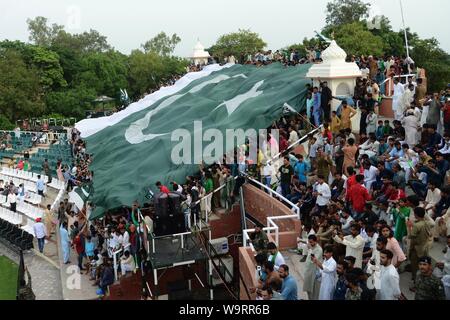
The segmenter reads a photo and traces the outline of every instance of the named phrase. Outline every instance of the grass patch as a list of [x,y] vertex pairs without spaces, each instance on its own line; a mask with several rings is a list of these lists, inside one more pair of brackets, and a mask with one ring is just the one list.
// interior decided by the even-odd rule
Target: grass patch
[[9,259],[3,256],[0,256],[0,300],[16,300],[17,287],[18,265]]

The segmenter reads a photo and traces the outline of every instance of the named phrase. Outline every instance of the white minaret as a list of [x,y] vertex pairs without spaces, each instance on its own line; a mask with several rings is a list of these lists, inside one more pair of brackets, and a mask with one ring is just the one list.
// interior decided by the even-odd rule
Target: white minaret
[[204,46],[201,44],[199,40],[198,40],[193,52],[190,57],[189,57],[192,63],[196,65],[206,65],[208,62],[208,58],[210,58],[210,54],[206,51],[205,50]]
[[[327,81],[333,96],[353,96],[357,78],[362,77],[362,74],[357,64],[353,62],[346,62],[347,53],[337,44],[335,40],[332,40],[328,48],[322,52],[322,63],[314,64],[309,70],[306,77],[313,79],[314,86],[319,87],[319,78],[322,82]],[[340,100],[333,99],[332,104],[332,110],[336,110],[340,103]],[[353,119],[354,128],[359,128],[359,116],[355,116]]]

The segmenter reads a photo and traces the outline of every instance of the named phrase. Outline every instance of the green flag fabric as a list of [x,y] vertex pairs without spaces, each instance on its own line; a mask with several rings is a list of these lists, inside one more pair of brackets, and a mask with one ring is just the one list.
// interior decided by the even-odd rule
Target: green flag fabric
[[[297,110],[305,105],[306,85],[311,81],[305,77],[310,65],[301,65],[294,67],[285,67],[278,62],[264,67],[256,67],[252,65],[237,65],[214,72],[207,76],[194,81],[175,94],[162,98],[145,109],[131,114],[116,124],[107,127],[87,138],[87,152],[93,154],[93,161],[89,168],[94,172],[93,185],[89,198],[94,204],[107,210],[124,205],[129,206],[136,200],[144,202],[149,189],[155,190],[155,182],[160,181],[164,184],[174,181],[184,183],[187,176],[198,172],[198,164],[174,164],[171,158],[172,150],[180,141],[172,141],[173,130],[183,129],[192,134],[200,134],[194,131],[194,121],[201,121],[202,130],[216,129],[225,134],[226,129],[264,129],[270,126],[272,122],[279,119],[282,114],[285,102]],[[197,154],[192,146],[192,155]],[[217,160],[223,156],[217,155]],[[209,143],[204,142],[203,147]]]

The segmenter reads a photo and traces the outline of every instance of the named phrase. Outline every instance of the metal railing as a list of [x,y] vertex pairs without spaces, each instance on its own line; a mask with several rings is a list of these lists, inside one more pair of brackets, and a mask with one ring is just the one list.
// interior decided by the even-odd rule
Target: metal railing
[[[262,229],[270,235],[274,232],[275,234],[275,243],[278,247],[279,243],[279,227],[276,223],[277,220],[292,219],[300,219],[300,208],[285,197],[256,180],[250,177],[246,178],[269,191],[270,197],[278,197],[292,207],[290,209],[295,211],[295,215],[287,215],[267,217],[267,227]],[[243,243],[245,247],[250,239],[249,233],[256,231],[253,229],[247,229],[243,231]],[[252,243],[250,242],[251,251],[255,251]]]
[[[24,131],[20,130],[21,131],[1,130],[0,129],[0,133],[8,133],[12,135],[10,136],[14,136],[18,133],[21,136],[28,136],[34,134],[37,136],[41,135],[41,138],[45,136],[44,143],[46,143],[49,141],[59,140],[59,141],[68,139],[68,134],[66,133],[54,132],[50,131],[46,132]],[[39,138],[38,141],[39,143]]]
[[414,74],[406,74],[408,75],[403,75],[390,77],[384,80],[380,85],[380,87],[386,85],[387,82],[389,82],[389,86],[387,91],[386,89],[385,92],[384,97],[392,97],[393,83],[393,79],[397,78],[401,78],[399,79],[405,78],[406,82],[409,77],[412,77],[414,81],[415,78],[416,79],[417,76]]
[[[279,227],[275,221],[285,219],[291,219],[296,218],[300,220],[300,208],[282,195],[273,190],[264,184],[258,181],[247,175],[247,179],[259,186],[268,191],[269,195],[273,198],[275,197],[278,198],[287,205],[289,205],[291,210],[294,210],[295,215],[288,215],[267,217],[267,227],[262,229],[267,232],[270,236],[273,230],[275,233],[275,243],[278,247],[279,243]],[[297,145],[303,143],[307,139],[309,135],[318,133],[323,128],[323,124],[317,128],[313,130],[288,147],[287,151],[288,150]],[[243,229],[243,245],[247,247],[250,240],[249,233],[256,231],[253,229]],[[273,163],[274,160],[279,158],[282,153],[279,153],[272,158],[268,163]],[[250,241],[249,245],[253,252],[255,250],[253,244]]]
[[309,133],[290,145],[284,152],[280,152],[274,156],[268,162],[268,163],[272,163],[276,160],[284,153],[291,149],[295,146],[301,144],[307,140],[309,135],[318,133],[323,127],[323,125],[320,125],[320,126],[310,132]]

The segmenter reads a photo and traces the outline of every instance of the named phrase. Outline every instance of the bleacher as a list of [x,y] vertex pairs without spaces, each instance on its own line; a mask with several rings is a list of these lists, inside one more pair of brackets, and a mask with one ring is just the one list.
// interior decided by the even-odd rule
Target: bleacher
[[50,167],[52,176],[57,176],[56,168],[57,162],[61,158],[63,166],[66,165],[70,166],[72,162],[73,158],[71,153],[71,149],[70,145],[51,145],[49,149],[39,148],[37,153],[31,155],[29,161],[31,165],[31,172],[38,173],[42,173],[42,164],[47,158]]
[[[32,137],[31,133],[21,132],[20,136],[18,138],[15,133],[16,132],[10,131],[12,132],[9,132],[11,136],[11,140],[7,142],[5,137],[1,142],[10,147],[9,150],[0,151],[0,157],[4,155],[7,156],[14,155],[14,153],[21,153],[28,149],[32,147]],[[8,132],[4,132],[5,134]]]
[[[35,182],[39,179],[37,178],[40,173],[36,173],[28,171],[19,170],[5,167],[3,167],[0,173],[0,179],[7,182],[12,180],[17,187],[22,182],[27,190],[32,192],[37,193]],[[64,181],[60,181],[56,179],[52,179],[52,183],[49,184],[50,187],[57,189],[64,189],[65,185]],[[48,176],[41,174],[41,178],[46,182],[48,180]]]
[[[0,240],[25,251],[33,248],[33,241],[34,233],[33,228],[36,218],[42,218],[44,214],[43,197],[37,193],[36,180],[39,174],[45,182],[48,181],[48,176],[42,173],[42,165],[45,159],[48,159],[52,177],[52,183],[46,185],[44,193],[47,193],[49,187],[56,189],[58,193],[52,204],[52,210],[56,207],[63,198],[66,185],[65,182],[57,179],[56,165],[58,160],[61,159],[63,165],[71,165],[72,161],[71,147],[67,142],[67,137],[59,139],[55,139],[51,133],[45,135],[45,141],[38,141],[37,145],[33,148],[32,141],[32,133],[22,131],[18,137],[14,131],[1,131],[0,134],[3,138],[1,142],[8,146],[5,150],[0,150],[0,161],[7,164],[12,158],[15,164],[24,159],[24,153],[28,151],[30,155],[29,161],[31,166],[30,171],[25,171],[7,167],[0,168],[0,179],[7,185],[11,180],[17,188],[20,184],[24,185],[26,191],[24,201],[22,201],[18,198],[16,212],[11,211],[9,202],[5,195],[0,195]],[[11,139],[6,141],[6,133],[10,133]],[[49,141],[60,141],[55,144],[46,144]]]
[[4,239],[11,245],[23,250],[29,250],[33,248],[33,237],[32,228],[27,230],[25,228],[19,227],[22,221],[22,217],[17,213],[15,213],[5,208],[0,207],[0,238]]

